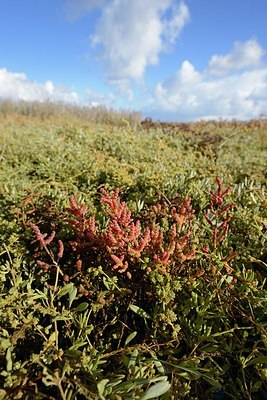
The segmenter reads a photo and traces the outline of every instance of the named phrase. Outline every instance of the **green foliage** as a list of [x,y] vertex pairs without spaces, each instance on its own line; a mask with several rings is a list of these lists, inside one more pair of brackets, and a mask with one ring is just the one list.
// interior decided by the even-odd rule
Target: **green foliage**
[[105,109],[96,120],[84,110],[60,110],[24,104],[16,106],[5,103],[1,108],[0,126],[0,399],[62,399],[67,400],[100,399],[114,400],[127,399],[200,399],[237,399],[259,400],[264,398],[267,388],[266,276],[267,272],[266,243],[266,125],[261,120],[244,123],[147,124],[142,126],[133,120],[108,117]]

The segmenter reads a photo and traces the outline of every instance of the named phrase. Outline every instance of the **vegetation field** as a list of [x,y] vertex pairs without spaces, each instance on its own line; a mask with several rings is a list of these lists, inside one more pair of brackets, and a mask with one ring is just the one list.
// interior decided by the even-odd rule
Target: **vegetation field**
[[266,245],[267,229],[266,169],[267,163],[267,124],[265,119],[245,122],[204,122],[168,124],[147,120],[142,123],[139,115],[134,113],[117,113],[100,108],[90,110],[47,104],[1,102],[0,107],[0,399],[123,400],[133,399],[192,400],[261,400],[267,398],[267,299],[266,295],[267,259]]

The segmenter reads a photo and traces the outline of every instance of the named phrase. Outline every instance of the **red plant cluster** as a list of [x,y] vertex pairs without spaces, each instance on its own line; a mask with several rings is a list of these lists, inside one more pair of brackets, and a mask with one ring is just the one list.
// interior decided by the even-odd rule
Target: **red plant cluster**
[[[187,248],[191,232],[182,233],[183,225],[192,220],[194,211],[191,207],[191,198],[183,201],[180,197],[176,197],[176,205],[161,201],[150,209],[150,213],[154,216],[150,222],[142,225],[140,220],[133,217],[126,203],[120,199],[119,189],[115,189],[110,195],[105,189],[101,189],[101,202],[105,207],[105,212],[109,219],[106,229],[101,230],[94,216],[86,216],[88,210],[85,205],[78,204],[73,196],[70,197],[70,207],[68,211],[73,217],[70,222],[76,239],[69,242],[77,258],[76,269],[81,269],[82,263],[93,256],[109,264],[111,268],[119,273],[125,273],[130,279],[137,266],[143,265],[147,271],[155,268],[165,275],[168,267],[175,261],[182,263],[187,260],[193,260],[195,256],[195,250]],[[165,232],[158,221],[164,215],[169,217],[169,228]]]
[[[190,199],[183,199],[180,195],[175,195],[170,200],[160,196],[157,204],[144,208],[139,219],[134,216],[125,201],[121,201],[119,189],[115,189],[112,193],[108,193],[105,189],[101,189],[101,202],[104,209],[104,215],[108,218],[105,227],[101,227],[94,216],[88,216],[88,206],[77,202],[73,196],[70,197],[70,206],[67,210],[71,216],[69,223],[72,233],[72,240],[68,240],[65,246],[70,246],[71,254],[70,259],[74,260],[76,272],[82,271],[83,266],[94,265],[103,265],[116,271],[120,274],[126,273],[127,278],[138,277],[137,271],[144,270],[148,272],[155,270],[159,271],[163,275],[178,268],[186,261],[195,260],[195,249],[190,246],[190,239],[191,233],[189,229],[191,221],[195,218]],[[212,243],[214,253],[218,246],[226,236],[229,228],[229,222],[231,218],[228,212],[234,205],[234,203],[225,205],[224,198],[230,191],[230,187],[223,191],[221,182],[217,177],[216,181],[218,188],[217,193],[211,191],[212,198],[210,202],[210,209],[204,215],[212,230]],[[54,240],[55,232],[50,235],[42,234],[36,225],[29,223],[35,234],[35,238],[51,257],[51,252],[46,247]],[[63,257],[64,247],[63,242],[59,239],[57,250],[58,261]],[[208,254],[210,250],[208,244],[203,251]],[[232,255],[227,260],[231,259]]]

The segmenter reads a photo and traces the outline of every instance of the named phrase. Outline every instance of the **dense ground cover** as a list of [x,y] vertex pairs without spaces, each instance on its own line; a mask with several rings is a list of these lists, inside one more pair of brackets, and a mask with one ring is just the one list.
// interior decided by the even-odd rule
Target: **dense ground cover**
[[266,170],[267,126],[263,120],[240,123],[141,124],[137,115],[116,114],[103,109],[89,113],[84,110],[26,104],[14,105],[2,102],[0,115],[0,398],[5,399],[237,399],[263,399],[267,390],[266,279],[267,271],[266,242]]

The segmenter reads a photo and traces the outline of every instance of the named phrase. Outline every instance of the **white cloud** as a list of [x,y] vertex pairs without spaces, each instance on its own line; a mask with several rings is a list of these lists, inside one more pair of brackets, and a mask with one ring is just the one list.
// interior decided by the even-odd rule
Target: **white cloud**
[[[102,93],[86,88],[84,96],[80,96],[74,91],[69,90],[63,86],[54,84],[51,80],[48,80],[44,83],[40,83],[29,79],[25,73],[21,73],[11,72],[4,68],[0,68],[0,99],[6,99],[30,101],[37,101],[42,102],[46,101],[68,103],[83,106],[85,105],[95,107],[102,105],[103,106],[116,108],[118,105],[118,95],[117,96],[111,91],[107,93]],[[114,82],[114,84],[117,94],[121,91],[125,96],[127,93],[130,102],[133,96],[127,80],[126,82],[120,81],[122,82]]]
[[188,7],[182,2],[178,4],[174,1],[171,8],[172,12],[172,16],[169,20],[167,19],[165,20],[164,25],[164,31],[167,38],[171,43],[174,43],[177,38],[183,29],[185,25],[189,20],[190,19],[190,15]]
[[[245,56],[241,64],[243,69],[237,73],[236,68],[225,68],[225,74],[220,76],[212,74],[210,68],[202,73],[196,70],[192,64],[188,61],[184,61],[174,76],[157,85],[154,91],[152,104],[150,111],[153,115],[161,111],[161,119],[164,113],[165,118],[180,120],[207,119],[219,118],[230,119],[250,119],[267,113],[267,66],[261,65],[261,58],[264,52],[258,43],[253,41],[253,48],[258,49],[257,54],[262,54],[254,57],[257,63],[245,63]],[[234,60],[231,53],[225,56],[225,60]],[[240,44],[239,48],[247,48],[246,44]],[[235,64],[229,61],[229,65]],[[249,54],[248,50],[245,54]]]
[[223,55],[213,55],[209,63],[209,72],[214,75],[218,76],[223,75],[228,73],[228,72],[241,70],[245,68],[254,68],[259,66],[264,53],[264,51],[254,38],[243,43],[235,42],[233,50],[229,54]]
[[159,61],[160,52],[166,51],[167,46],[174,43],[178,36],[189,19],[189,10],[183,1],[171,0],[103,0],[98,2],[95,0],[70,0],[69,5],[73,11],[74,15],[80,15],[91,12],[94,8],[98,8],[100,12],[100,16],[96,23],[94,32],[90,37],[91,42],[95,47],[99,59],[104,63],[107,79],[113,82],[118,81],[120,86],[122,81],[134,79],[139,82],[143,79],[146,67],[156,65]]
[[0,68],[0,98],[10,98],[15,100],[36,101],[45,101],[47,100],[59,102],[76,103],[76,104],[80,102],[79,95],[74,91],[70,91],[59,85],[55,85],[49,80],[44,83],[39,83],[35,81],[30,80],[25,73],[21,73],[11,72],[4,68]]
[[197,97],[194,91],[193,93],[191,88],[195,88],[201,83],[202,79],[201,75],[195,70],[193,66],[190,62],[186,60],[182,64],[181,68],[176,72],[175,76],[167,80],[163,83],[158,84],[155,89],[154,96],[157,104],[166,111],[174,112],[178,109],[180,110],[184,109],[193,108],[197,106]]

